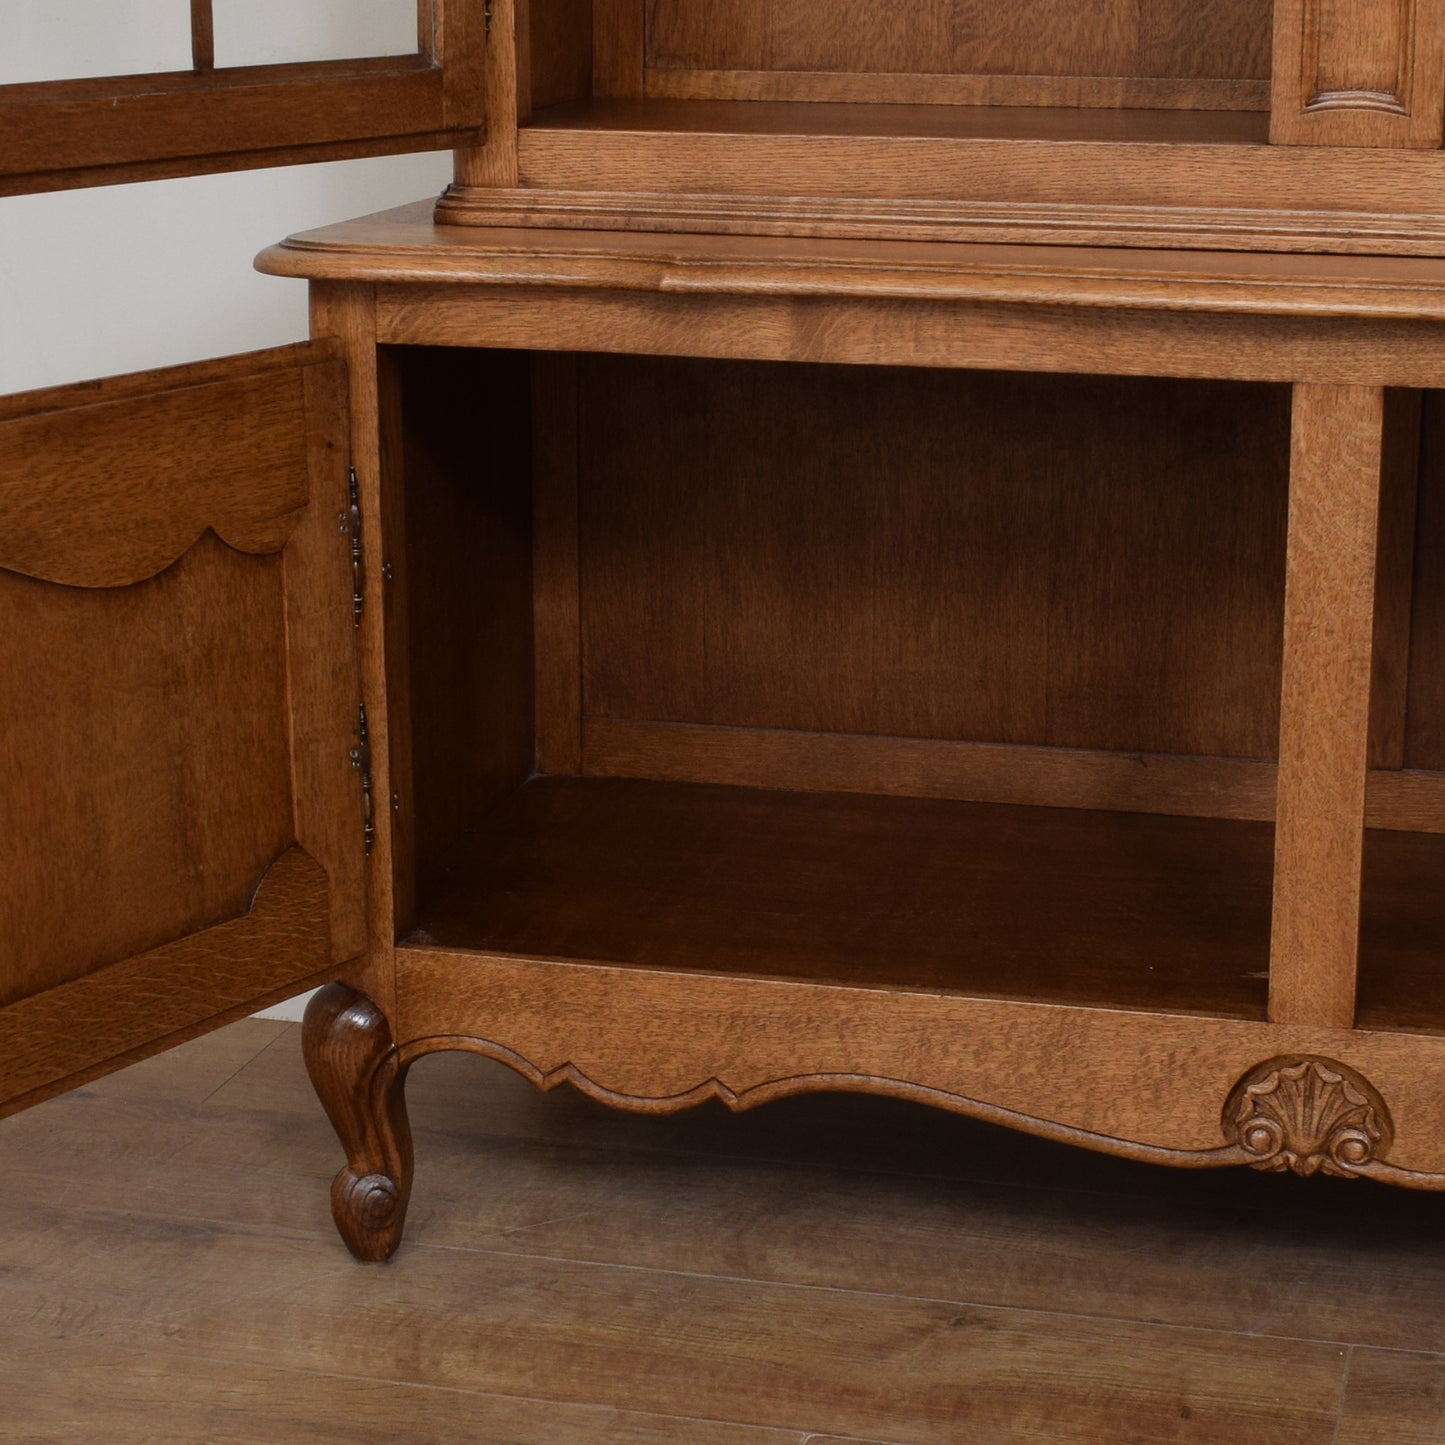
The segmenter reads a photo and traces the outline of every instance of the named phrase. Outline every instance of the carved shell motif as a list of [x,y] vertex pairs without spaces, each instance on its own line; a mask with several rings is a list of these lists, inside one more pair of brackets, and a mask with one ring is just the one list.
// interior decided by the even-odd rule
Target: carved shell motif
[[1360,1170],[1388,1150],[1393,1134],[1391,1119],[1380,1095],[1363,1077],[1346,1066],[1325,1058],[1275,1058],[1246,1073],[1231,1093],[1224,1112],[1225,1133],[1251,1157],[1252,1167],[1273,1171],[1291,1170],[1302,1177],[1319,1173],[1357,1178]]

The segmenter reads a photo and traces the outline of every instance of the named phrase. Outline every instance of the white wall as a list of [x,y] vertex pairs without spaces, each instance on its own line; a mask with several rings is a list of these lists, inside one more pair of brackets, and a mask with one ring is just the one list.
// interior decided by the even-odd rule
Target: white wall
[[[0,84],[189,69],[191,62],[189,12],[182,0],[62,0],[38,4],[31,0],[0,0]],[[410,53],[416,49],[417,7],[414,0],[213,0],[215,64],[222,67]]]
[[305,283],[262,276],[251,265],[257,252],[290,233],[437,194],[450,177],[450,153],[444,152],[218,175],[0,199],[0,394],[220,355],[303,339],[307,335]]
[[[0,394],[212,357],[304,339],[307,333],[305,283],[259,276],[251,265],[256,252],[290,233],[437,194],[451,176],[449,152],[217,175],[0,200]],[[189,66],[184,6],[170,0],[115,5],[114,0],[69,0],[61,7],[26,5],[13,17],[0,1],[6,45],[0,53],[0,82]],[[223,0],[216,9],[217,59],[220,65],[398,52],[414,47],[414,0],[267,0],[260,6]],[[299,1017],[304,998],[265,1012],[271,1017]]]

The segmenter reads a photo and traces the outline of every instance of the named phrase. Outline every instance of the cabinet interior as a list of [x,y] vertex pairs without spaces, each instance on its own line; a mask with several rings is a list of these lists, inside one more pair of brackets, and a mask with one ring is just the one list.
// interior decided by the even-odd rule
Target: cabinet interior
[[[1266,1013],[1290,435],[1290,389],[1265,384],[391,347],[384,354],[406,543],[393,598],[393,769],[398,780],[397,935],[406,947],[503,953],[1258,1019]],[[1445,773],[1445,404],[1399,405],[1382,521],[1382,588],[1371,759],[1375,777]],[[1367,839],[1360,1021],[1397,1027],[1445,1028],[1445,896],[1445,805],[1387,818]]]
[[[1148,140],[1264,141],[1270,90],[1272,7],[1268,0],[1219,0],[1203,5],[1174,0],[1143,6],[1124,0],[1059,0],[1003,6],[948,0],[913,0],[883,9],[818,0],[534,0],[523,5],[524,35],[518,50],[524,123],[541,130],[615,126],[621,114],[632,128],[678,131],[873,134],[979,135]],[[619,112],[620,96],[635,102]]]

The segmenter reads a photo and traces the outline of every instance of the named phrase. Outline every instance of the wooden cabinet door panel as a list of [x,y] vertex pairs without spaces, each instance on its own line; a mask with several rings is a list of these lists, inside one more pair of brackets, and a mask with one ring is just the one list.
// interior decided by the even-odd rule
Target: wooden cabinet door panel
[[364,948],[364,836],[358,672],[343,363],[328,342],[0,400],[0,1114],[337,973]]

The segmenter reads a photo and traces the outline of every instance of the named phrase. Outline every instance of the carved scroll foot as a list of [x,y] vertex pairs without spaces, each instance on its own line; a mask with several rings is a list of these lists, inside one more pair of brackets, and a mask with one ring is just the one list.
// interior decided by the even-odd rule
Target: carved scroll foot
[[400,1243],[412,1181],[413,1155],[404,1099],[405,1064],[401,1064],[386,1016],[370,999],[340,984],[331,984],[318,992],[307,1007],[303,1030],[303,1052],[312,1083],[346,1152],[348,1163],[334,1179],[331,1193],[334,1222],[350,1251],[361,1261],[387,1260]]
[[1344,1177],[1368,1177],[1378,1171],[1378,1163],[1392,1143],[1393,1127],[1388,1109],[1377,1091],[1363,1076],[1336,1060],[1311,1056],[1271,1059],[1251,1070],[1234,1087],[1224,1108],[1223,1123],[1226,1136],[1244,1150],[1254,1168],[1277,1172],[1288,1170],[1304,1176],[1320,1173]]

